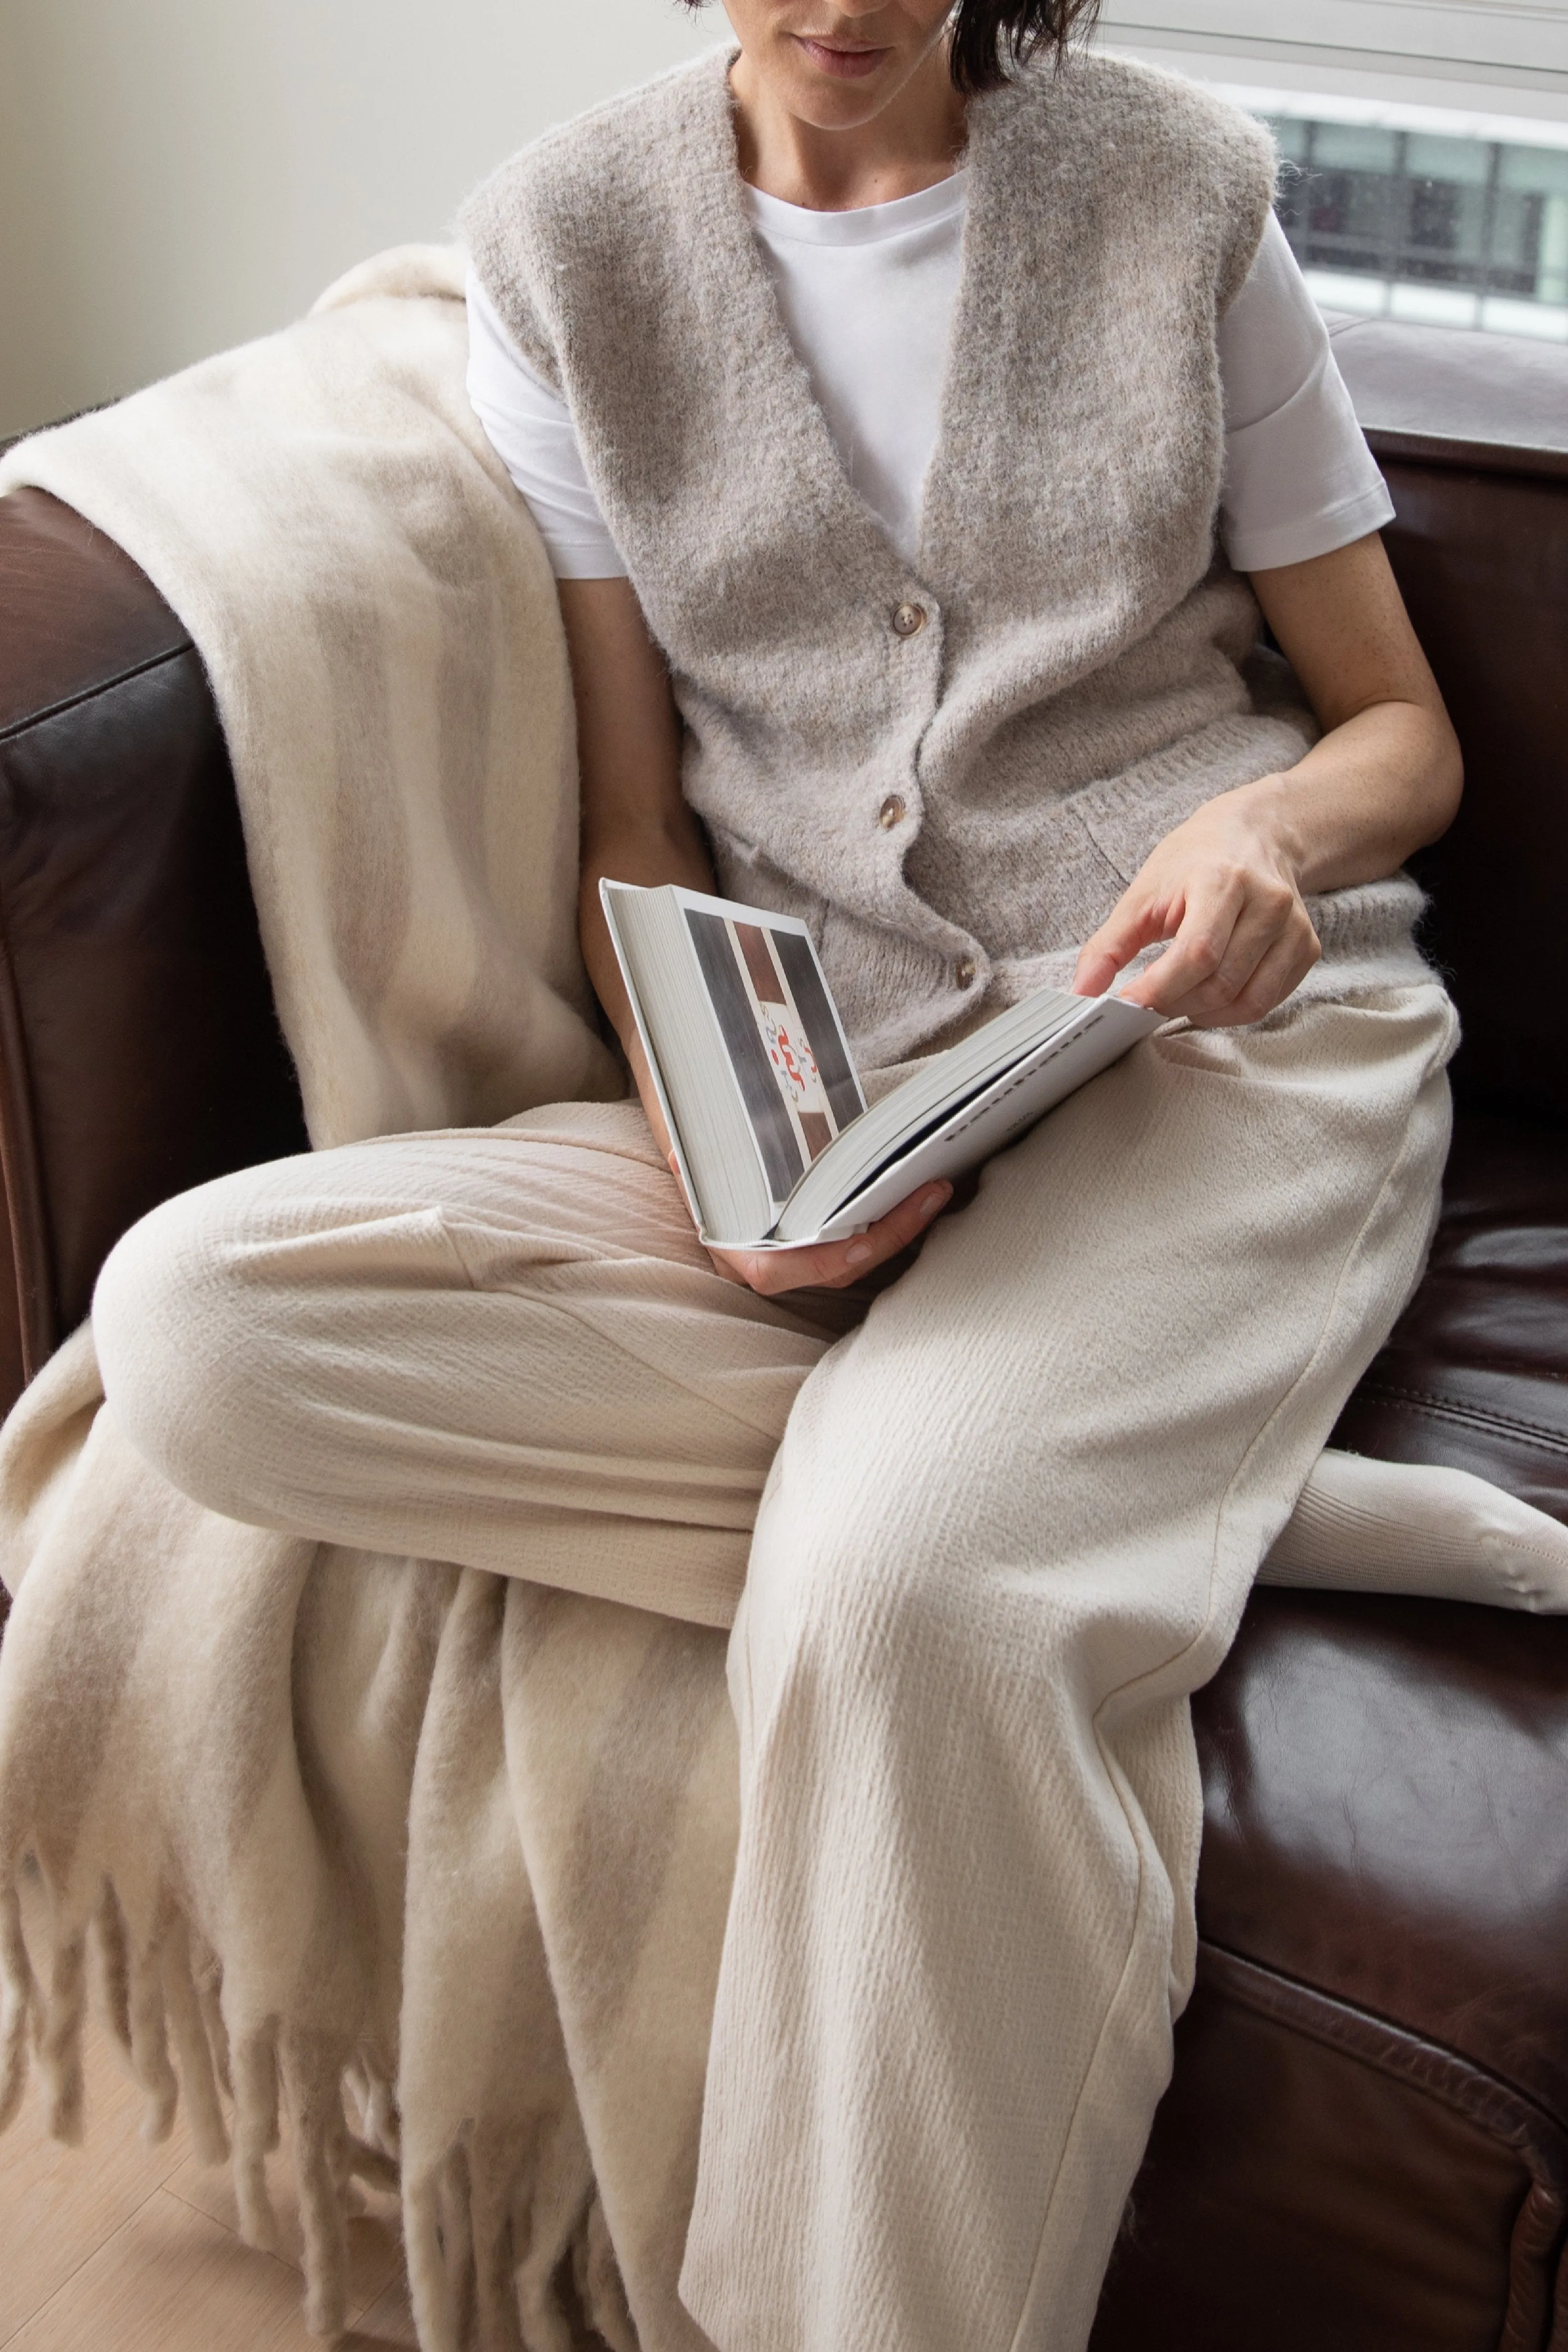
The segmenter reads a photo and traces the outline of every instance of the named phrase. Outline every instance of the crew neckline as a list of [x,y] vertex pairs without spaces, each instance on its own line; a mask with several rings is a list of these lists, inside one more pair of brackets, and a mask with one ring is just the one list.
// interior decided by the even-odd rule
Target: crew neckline
[[936,226],[962,215],[967,197],[967,169],[962,165],[948,177],[910,195],[849,210],[826,212],[798,206],[742,183],[742,191],[752,224],[771,237],[816,245],[863,245]]

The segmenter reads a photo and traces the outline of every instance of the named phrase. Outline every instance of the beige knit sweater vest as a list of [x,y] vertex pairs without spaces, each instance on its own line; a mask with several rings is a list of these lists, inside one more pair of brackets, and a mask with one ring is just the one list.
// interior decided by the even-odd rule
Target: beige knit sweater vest
[[[898,1062],[1046,981],[1060,982],[1154,843],[1207,797],[1299,760],[1313,729],[1289,677],[1254,653],[1258,616],[1249,590],[1215,552],[1224,439],[1215,326],[1253,260],[1271,198],[1274,153],[1261,128],[1192,84],[1109,57],[1035,70],[971,105],[966,245],[937,446],[927,478],[918,562],[906,566],[849,482],[788,337],[742,200],[725,58],[667,76],[552,132],[510,162],[469,202],[462,225],[476,268],[526,358],[569,402],[590,479],[670,671],[686,726],[685,792],[710,830],[721,890],[808,919],[864,1067]],[[1404,878],[1314,902],[1326,952],[1316,992],[1420,975],[1409,936],[1420,894]]]

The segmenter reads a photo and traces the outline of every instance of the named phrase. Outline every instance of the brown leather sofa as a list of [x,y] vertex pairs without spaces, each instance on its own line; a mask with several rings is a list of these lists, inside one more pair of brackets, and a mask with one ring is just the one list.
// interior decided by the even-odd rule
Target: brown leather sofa
[[[1198,1985],[1100,2311],[1096,2352],[1568,2352],[1568,1623],[1456,1605],[1260,1591],[1234,1654],[1196,1706],[1207,1800]],[[64,508],[28,491],[0,499],[0,1402],[7,1402],[87,1308],[97,1267],[118,1233],[161,1197],[230,1167],[301,1147],[301,1118],[262,962],[222,734],[190,639],[131,561]],[[1445,1218],[1426,1283],[1343,1416],[1341,1441],[1370,1453],[1471,1468],[1568,1521],[1568,1004],[1561,950],[1568,864],[1568,350],[1352,322],[1337,345],[1399,508],[1388,545],[1467,748],[1469,793],[1454,833],[1419,863],[1434,896],[1430,948],[1449,972],[1466,1020]]]

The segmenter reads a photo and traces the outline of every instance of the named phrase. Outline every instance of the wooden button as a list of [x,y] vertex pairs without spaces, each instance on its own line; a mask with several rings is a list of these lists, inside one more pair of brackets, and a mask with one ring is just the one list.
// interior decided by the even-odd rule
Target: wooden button
[[965,955],[956,961],[953,970],[954,982],[960,990],[967,990],[973,985],[977,975],[977,967],[974,958]]
[[882,829],[890,830],[902,822],[907,814],[907,806],[902,797],[897,794],[889,794],[880,805],[878,821]]
[[924,626],[927,617],[926,610],[921,604],[905,601],[896,608],[892,617],[893,630],[901,637],[910,637],[916,634]]

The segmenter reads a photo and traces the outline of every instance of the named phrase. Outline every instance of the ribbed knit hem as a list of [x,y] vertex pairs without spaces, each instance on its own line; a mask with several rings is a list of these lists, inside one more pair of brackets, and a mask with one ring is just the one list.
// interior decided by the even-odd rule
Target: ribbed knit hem
[[1308,898],[1306,905],[1321,943],[1323,956],[1295,993],[1301,1002],[1342,1001],[1368,991],[1416,984],[1437,977],[1417,946],[1414,934],[1427,902],[1425,893],[1408,875],[1400,873],[1383,881]]

